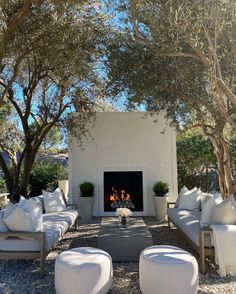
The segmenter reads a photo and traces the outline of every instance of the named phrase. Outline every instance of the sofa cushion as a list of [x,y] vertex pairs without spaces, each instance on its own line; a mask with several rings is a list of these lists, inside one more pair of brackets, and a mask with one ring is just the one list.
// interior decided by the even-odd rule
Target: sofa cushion
[[45,191],[43,191],[43,199],[45,211],[47,213],[55,212],[59,212],[67,209],[66,206],[63,196],[60,189],[58,187],[53,193]]
[[[66,211],[44,214],[43,217],[43,222],[44,230],[46,234],[46,251],[49,251],[53,249],[66,231],[75,221],[79,213],[75,210],[68,210]],[[1,240],[0,245],[0,250],[9,251],[40,251],[40,246],[38,240],[24,240],[16,238]]]
[[233,194],[230,195],[230,196],[226,198],[227,200],[231,202],[235,209],[236,209],[236,201]]
[[9,231],[7,226],[6,225],[3,220],[4,212],[4,210],[0,210],[0,232],[8,232]]
[[179,199],[179,203],[178,207],[179,209],[192,210],[199,210],[200,206],[200,192],[196,187],[188,191],[186,191],[184,192]]
[[181,196],[186,192],[190,190],[185,186],[183,186],[180,190],[180,191],[176,200],[175,207],[177,208],[179,205],[179,203]]
[[[201,212],[196,210],[191,211],[187,210],[183,210],[175,208],[168,208],[167,211],[168,216],[172,219],[174,223],[178,226],[180,230],[184,232],[188,237],[195,245],[199,246],[199,242],[200,222]],[[211,236],[207,234],[205,237],[205,245],[208,246],[212,246]]]
[[32,198],[28,199],[23,198],[23,201],[21,197],[20,203],[19,201],[18,207],[25,211],[29,213],[31,219],[32,225],[32,231],[35,232],[39,231],[43,231],[43,222],[42,209],[38,202],[32,200]]
[[17,204],[14,204],[10,201],[9,200],[5,208],[4,213],[4,217],[7,217],[17,206]]
[[213,208],[212,213],[211,225],[212,224],[231,225],[234,225],[236,222],[236,210],[230,199],[225,199],[223,202]]
[[[0,210],[0,232],[8,232],[9,230],[5,223],[4,224],[3,218],[4,214],[4,210]],[[1,240],[5,239],[5,237],[0,237],[0,241]]]
[[5,217],[5,213],[3,219],[9,230],[14,231],[21,231],[30,232],[34,231],[32,220],[29,212],[26,211],[19,207],[15,207],[15,208],[11,213],[6,216]]
[[200,196],[200,210],[202,210],[202,208],[205,204],[208,199],[209,201],[209,198],[214,197],[214,195],[210,193],[206,193],[201,191]]
[[36,203],[42,212],[43,214],[44,212],[44,208],[43,199],[43,195],[41,195],[34,197],[30,198],[32,201]]
[[200,224],[201,227],[209,227],[211,223],[212,217],[212,213],[214,208],[223,201],[222,197],[216,196],[209,194],[208,193],[207,197],[205,193],[205,198],[203,202],[202,203],[202,210]]

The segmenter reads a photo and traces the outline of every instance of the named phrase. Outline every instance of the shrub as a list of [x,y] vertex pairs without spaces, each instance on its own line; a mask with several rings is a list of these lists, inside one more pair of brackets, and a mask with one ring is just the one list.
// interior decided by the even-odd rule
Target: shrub
[[46,190],[51,191],[55,189],[58,185],[58,180],[63,180],[68,178],[67,171],[67,169],[60,164],[59,163],[55,163],[43,161],[37,161],[34,165],[32,172],[30,176],[29,184],[30,188],[30,192],[29,197],[36,196],[42,194],[42,190]]
[[81,197],[92,197],[94,194],[94,184],[90,182],[84,182],[79,185],[81,193]]
[[169,186],[168,183],[160,181],[159,181],[155,183],[153,187],[153,190],[155,194],[155,196],[165,196],[166,192],[167,194],[169,190]]
[[7,191],[6,184],[4,179],[0,179],[0,193],[6,193]]
[[[178,185],[179,189],[184,186],[191,188],[196,186],[200,187],[204,191],[209,191],[211,184],[211,176],[210,171],[211,169],[216,170],[216,159],[213,147],[209,139],[201,134],[198,130],[189,130],[182,133],[177,136],[177,156],[178,178]],[[218,178],[215,184],[214,190],[218,190]]]

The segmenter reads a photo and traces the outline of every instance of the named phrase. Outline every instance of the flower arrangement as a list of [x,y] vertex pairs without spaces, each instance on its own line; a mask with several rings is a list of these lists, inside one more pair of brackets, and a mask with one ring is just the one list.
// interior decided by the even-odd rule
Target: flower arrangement
[[116,211],[116,215],[122,217],[128,217],[132,216],[132,211],[130,209],[126,208],[117,208]]

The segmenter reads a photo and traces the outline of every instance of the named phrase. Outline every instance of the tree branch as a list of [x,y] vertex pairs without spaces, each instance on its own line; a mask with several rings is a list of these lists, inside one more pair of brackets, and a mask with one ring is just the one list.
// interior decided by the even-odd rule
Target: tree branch
[[187,57],[192,58],[196,60],[201,61],[200,57],[195,54],[187,52],[168,52],[170,53],[162,52],[158,52],[157,55],[160,56],[175,57]]
[[3,36],[0,47],[0,65],[2,65],[2,63],[5,53],[6,48],[9,42],[11,36],[17,29],[21,24],[26,17],[28,15],[31,4],[31,1],[29,0],[25,0],[19,12],[7,28],[3,35]]
[[[4,84],[5,86],[5,88],[2,94],[1,93],[0,103],[0,107],[4,104],[5,100],[5,98],[16,78],[19,70],[19,67],[21,63],[24,58],[25,54],[24,54],[19,58],[17,59],[19,60],[17,60],[13,70],[13,74],[10,80],[7,84]],[[1,84],[3,85],[3,83]]]

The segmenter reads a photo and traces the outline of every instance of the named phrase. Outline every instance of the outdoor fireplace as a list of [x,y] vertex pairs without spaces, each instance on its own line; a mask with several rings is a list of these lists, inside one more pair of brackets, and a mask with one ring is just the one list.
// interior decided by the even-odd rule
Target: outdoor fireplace
[[125,207],[130,209],[133,211],[143,211],[143,171],[105,171],[104,174],[104,212],[110,212],[114,211],[118,208]]

